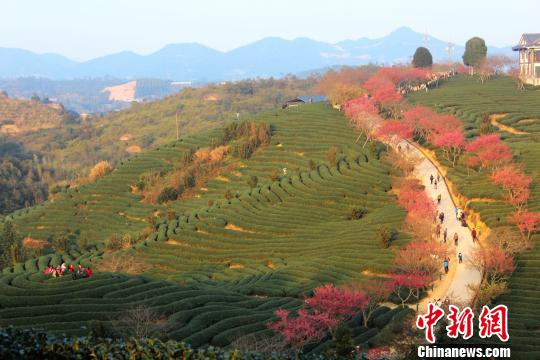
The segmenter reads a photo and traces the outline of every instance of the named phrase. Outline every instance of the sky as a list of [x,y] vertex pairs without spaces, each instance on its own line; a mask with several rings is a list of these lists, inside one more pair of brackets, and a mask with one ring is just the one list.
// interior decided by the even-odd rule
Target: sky
[[0,7],[0,47],[22,48],[39,53],[57,53],[75,60],[85,60],[121,51],[133,51],[140,54],[150,54],[168,44],[190,42],[197,42],[219,50],[226,51],[269,36],[277,36],[287,39],[305,37],[332,43],[347,39],[382,37],[398,27],[405,26],[445,41],[462,44],[473,35],[483,37],[488,45],[501,46],[515,45],[523,32],[540,32],[540,22],[538,18],[538,0],[489,1],[455,0],[451,1],[423,0],[265,0],[48,0],[2,0]]

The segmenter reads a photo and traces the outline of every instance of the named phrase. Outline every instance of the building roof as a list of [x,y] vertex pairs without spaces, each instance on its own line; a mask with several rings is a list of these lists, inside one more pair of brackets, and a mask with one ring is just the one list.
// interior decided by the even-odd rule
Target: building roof
[[540,33],[524,33],[520,39],[520,43],[512,48],[515,52],[516,51],[529,47],[536,46],[540,47]]
[[321,95],[308,95],[304,96],[299,96],[298,99],[302,100],[302,101],[307,103],[310,102],[315,103],[319,102],[323,102],[327,101],[327,98],[325,96]]

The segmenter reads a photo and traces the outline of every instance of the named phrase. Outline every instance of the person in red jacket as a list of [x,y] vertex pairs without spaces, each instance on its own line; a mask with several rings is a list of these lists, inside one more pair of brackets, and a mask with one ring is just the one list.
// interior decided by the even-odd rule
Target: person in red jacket
[[75,268],[73,264],[70,264],[68,268],[69,272],[73,272],[71,273],[75,272]]
[[93,273],[91,268],[89,267],[88,266],[85,270],[85,273],[86,277],[90,278],[91,277]]
[[477,232],[475,228],[473,228],[471,232],[471,234],[473,242],[475,242],[477,239]]

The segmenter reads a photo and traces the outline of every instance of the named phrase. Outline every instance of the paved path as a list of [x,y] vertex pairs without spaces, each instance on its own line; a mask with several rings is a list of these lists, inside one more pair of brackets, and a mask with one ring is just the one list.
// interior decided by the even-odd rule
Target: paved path
[[[441,229],[441,236],[438,241],[443,241],[443,237],[442,233],[447,227],[448,236],[447,240],[448,248],[448,252],[450,260],[449,265],[450,270],[448,274],[444,275],[443,265],[441,260],[442,279],[435,281],[433,291],[429,292],[427,297],[419,304],[419,308],[422,310],[426,307],[428,302],[432,302],[439,299],[444,300],[447,296],[452,304],[465,304],[469,305],[472,300],[474,295],[467,285],[472,284],[479,284],[481,280],[481,273],[468,264],[468,259],[472,254],[474,248],[480,245],[477,243],[473,243],[469,228],[461,226],[455,215],[455,207],[448,188],[436,167],[419,149],[411,144],[407,151],[406,142],[400,144],[404,152],[421,159],[415,168],[415,175],[422,183],[425,187],[427,194],[436,202],[438,194],[441,194],[441,204],[437,206],[438,211],[444,212],[445,216]],[[442,178],[436,188],[430,182],[430,177],[431,173],[436,178],[438,173]],[[453,238],[455,232],[459,235],[458,247],[455,247]],[[463,255],[463,263],[458,263],[458,254],[460,251]]]

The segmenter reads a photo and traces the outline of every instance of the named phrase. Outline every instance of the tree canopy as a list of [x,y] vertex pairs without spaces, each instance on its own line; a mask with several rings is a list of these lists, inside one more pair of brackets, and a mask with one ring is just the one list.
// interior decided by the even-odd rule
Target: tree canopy
[[413,58],[412,63],[414,67],[421,68],[431,67],[433,64],[433,59],[432,55],[428,49],[424,47],[418,47],[415,52]]
[[463,63],[468,66],[475,67],[479,66],[481,62],[487,55],[487,47],[484,40],[478,37],[473,37],[466,42],[465,51],[463,55]]

